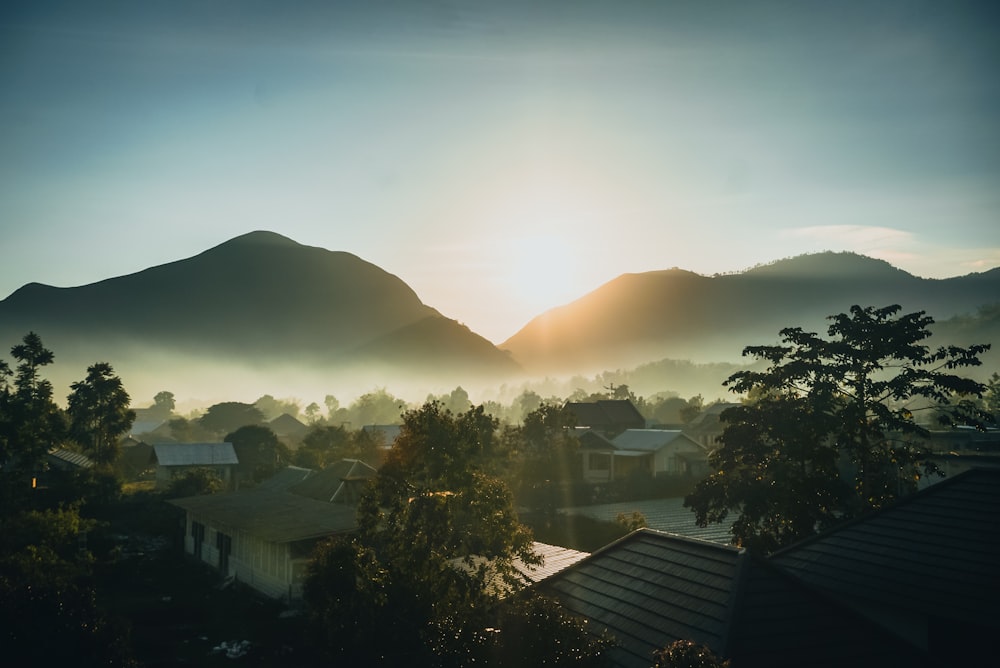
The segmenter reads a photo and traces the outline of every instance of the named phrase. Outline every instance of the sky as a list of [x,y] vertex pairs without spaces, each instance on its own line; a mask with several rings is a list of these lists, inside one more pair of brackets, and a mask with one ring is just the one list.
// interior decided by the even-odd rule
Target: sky
[[990,2],[646,1],[368,2],[238,0],[6,3],[0,16],[0,299],[30,281],[59,286],[82,285],[195,255],[250,230],[272,230],[304,244],[350,252],[400,277],[429,305],[499,344],[535,316],[582,296],[621,274],[678,267],[709,275],[823,250],[863,252],[927,279],[950,277],[1000,267],[1000,11]]

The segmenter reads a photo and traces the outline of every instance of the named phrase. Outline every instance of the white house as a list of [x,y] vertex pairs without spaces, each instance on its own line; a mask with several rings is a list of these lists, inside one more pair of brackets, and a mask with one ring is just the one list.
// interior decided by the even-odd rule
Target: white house
[[291,600],[299,599],[306,566],[316,543],[323,538],[353,531],[356,527],[356,489],[364,480],[376,471],[358,460],[344,460],[320,471],[289,466],[251,490],[190,497],[169,501],[185,511],[185,553],[217,569],[223,578],[233,578],[272,598]]
[[702,474],[707,457],[705,448],[679,430],[641,429],[628,429],[612,439],[603,439],[591,432],[580,436],[581,445],[580,452],[583,459],[583,476],[585,481],[596,483],[609,482],[626,477],[636,472],[644,472],[654,476],[671,475]]

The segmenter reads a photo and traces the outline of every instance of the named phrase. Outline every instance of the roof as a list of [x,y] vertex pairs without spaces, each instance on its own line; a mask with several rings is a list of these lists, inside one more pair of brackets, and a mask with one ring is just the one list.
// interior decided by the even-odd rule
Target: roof
[[627,429],[612,440],[617,448],[627,450],[649,452],[655,452],[673,443],[688,445],[690,449],[702,451],[701,446],[695,441],[684,435],[681,430],[635,429]]
[[239,463],[237,456],[232,444],[227,442],[219,443],[162,443],[153,445],[154,455],[160,466],[206,466],[235,465]]
[[197,496],[171,500],[170,503],[184,509],[195,516],[206,516],[216,523],[247,532],[268,542],[283,543],[316,538],[352,531],[356,526],[355,507],[326,503],[287,492],[259,488],[251,491]]
[[628,515],[635,511],[640,512],[646,519],[647,527],[658,531],[671,533],[727,545],[731,543],[732,537],[729,523],[711,523],[704,527],[700,527],[696,524],[695,515],[690,508],[684,507],[684,498],[665,498],[571,507],[559,509],[561,513],[583,515],[599,521],[614,523],[619,514]]
[[310,428],[295,417],[287,413],[283,413],[268,422],[268,426],[278,435],[288,435],[297,436],[305,434]]
[[540,592],[556,597],[568,611],[587,619],[595,634],[607,629],[616,639],[619,645],[608,652],[614,665],[649,668],[653,651],[679,639],[689,639],[716,649],[724,646],[732,594],[732,582],[736,577],[742,551],[735,548],[648,530],[638,530],[540,583]]
[[78,468],[92,468],[94,464],[92,460],[84,454],[61,448],[55,448],[49,449],[48,456],[57,460],[60,464]]
[[288,466],[278,471],[270,477],[258,483],[257,489],[268,489],[278,491],[287,491],[289,487],[301,482],[315,473],[313,469],[291,466]]
[[289,491],[298,495],[325,502],[355,502],[358,484],[376,475],[377,471],[372,467],[360,460],[354,459],[342,459],[289,487]]
[[575,415],[577,425],[582,426],[605,428],[612,427],[624,427],[630,425],[644,425],[646,420],[630,400],[599,400],[595,402],[568,402],[565,407]]
[[608,631],[618,643],[607,652],[612,665],[645,668],[652,664],[652,652],[678,640],[692,640],[738,662],[742,668],[791,666],[914,666],[915,652],[837,603],[813,591],[771,565],[736,548],[649,530],[639,530],[539,583],[539,591],[556,597],[567,610],[586,619],[592,632]]
[[[538,565],[527,565],[519,558],[515,559],[512,565],[521,577],[523,581],[522,585],[529,585],[545,579],[587,557],[588,553],[535,541],[531,544],[533,553],[542,558],[542,563]],[[468,559],[462,558],[451,559],[449,563],[454,567],[469,572],[489,561],[483,557],[475,556]],[[497,578],[495,573],[488,568],[488,588],[492,589],[494,593],[502,596],[509,589]]]
[[774,562],[811,585],[830,592],[859,608],[894,608],[908,615],[915,613],[977,624],[992,622],[991,627],[1000,629],[996,606],[1000,596],[1000,470],[974,469],[926,488],[892,505],[773,554]]

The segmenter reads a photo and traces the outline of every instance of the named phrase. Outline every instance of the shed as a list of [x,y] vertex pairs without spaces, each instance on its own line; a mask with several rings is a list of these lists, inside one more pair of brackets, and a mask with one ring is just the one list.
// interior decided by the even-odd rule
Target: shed
[[232,485],[233,471],[239,462],[232,443],[226,442],[214,443],[161,443],[153,445],[152,463],[156,466],[156,481],[158,489],[168,486],[173,479],[184,474],[185,471],[197,468],[207,468],[213,470],[223,481],[228,489]]

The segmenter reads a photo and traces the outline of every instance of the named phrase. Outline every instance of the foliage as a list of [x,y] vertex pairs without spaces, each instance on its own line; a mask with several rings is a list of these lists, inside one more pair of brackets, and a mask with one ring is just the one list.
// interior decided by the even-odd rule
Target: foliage
[[[14,372],[5,362],[0,367],[0,463],[5,464],[5,474],[13,476],[12,483],[23,489],[23,480],[39,469],[47,452],[62,441],[67,429],[65,416],[53,400],[52,384],[41,376],[41,369],[54,361],[54,354],[43,346],[40,336],[30,331],[18,345],[12,346],[11,353],[16,362]],[[12,386],[7,379],[12,375],[14,379]]]
[[258,425],[264,423],[264,417],[261,411],[253,405],[239,402],[223,402],[209,407],[204,415],[200,417],[198,421],[202,427],[211,432],[221,434],[232,432],[240,427],[248,425]]
[[154,419],[161,420],[167,420],[173,412],[176,405],[175,396],[172,392],[166,391],[160,391],[154,397],[153,402],[153,406],[147,409],[147,414]]
[[120,378],[114,375],[112,366],[104,361],[88,367],[86,378],[71,385],[67,411],[70,419],[70,433],[76,441],[96,463],[113,463],[119,454],[119,440],[131,427],[135,419],[135,412],[129,408],[130,398]]
[[212,469],[201,467],[188,469],[171,481],[166,493],[167,498],[181,498],[191,496],[216,493],[224,489],[224,482]]
[[[311,564],[305,587],[311,618],[321,631],[320,639],[330,657],[368,664],[408,662],[443,666],[444,657],[430,654],[430,638],[446,628],[460,635],[455,620],[483,620],[483,611],[517,579],[514,559],[537,563],[530,533],[518,520],[507,485],[487,472],[497,444],[497,422],[479,406],[456,416],[434,401],[404,414],[404,424],[385,465],[362,498],[358,511],[359,533],[354,540],[327,544]],[[371,643],[372,636],[385,639],[380,643]]]
[[311,468],[322,468],[341,459],[358,459],[374,465],[378,460],[377,450],[383,439],[378,436],[362,429],[352,431],[342,426],[332,426],[314,425],[303,438],[300,447],[294,452],[293,461],[296,465]]
[[621,525],[629,533],[648,526],[647,520],[644,514],[636,510],[627,515],[623,511],[616,516],[616,524]]
[[81,518],[75,505],[55,509],[4,514],[0,519],[0,640],[5,660],[13,665],[71,665],[90,666],[107,665],[134,666],[125,630],[108,618],[97,604],[90,571],[91,557],[81,546],[79,537],[94,527],[94,521]]
[[225,441],[233,444],[239,463],[240,472],[249,473],[254,480],[259,482],[272,475],[280,468],[288,464],[291,457],[289,449],[279,440],[277,436],[269,427],[261,425],[246,425],[225,436]]
[[688,640],[678,640],[663,648],[654,652],[654,659],[653,668],[728,668],[730,662],[719,658],[708,648]]
[[709,458],[715,472],[701,482],[684,503],[695,511],[699,525],[724,521],[731,511],[739,514],[732,528],[734,543],[767,552],[808,535],[839,518],[850,517],[879,507],[915,489],[919,477],[935,472],[934,465],[925,459],[918,440],[927,433],[913,417],[920,410],[937,410],[944,424],[974,421],[978,414],[970,397],[982,396],[983,385],[950,372],[979,364],[978,356],[989,346],[930,348],[921,343],[931,335],[927,328],[934,321],[921,312],[898,316],[900,306],[853,308],[850,313],[832,316],[827,339],[794,327],[780,331],[784,345],[747,347],[743,353],[769,364],[763,371],[746,370],[735,373],[725,382],[733,392],[750,394],[752,401],[722,413],[726,426],[719,448]]
[[300,406],[297,400],[291,399],[279,400],[269,394],[265,394],[259,398],[254,402],[253,406],[259,410],[264,420],[271,420],[280,416],[283,414],[287,414],[293,417],[297,417],[300,411]]

